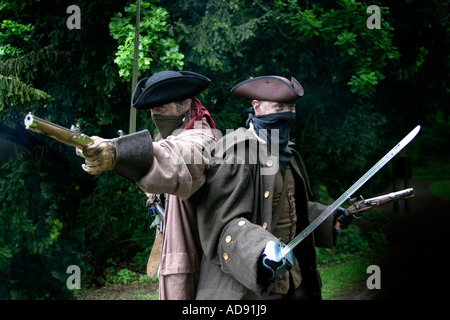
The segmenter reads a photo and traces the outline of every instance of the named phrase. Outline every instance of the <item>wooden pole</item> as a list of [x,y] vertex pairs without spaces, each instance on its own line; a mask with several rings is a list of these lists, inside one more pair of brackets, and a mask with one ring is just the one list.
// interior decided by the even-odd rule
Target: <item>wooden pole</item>
[[[137,84],[138,71],[139,49],[139,40],[140,18],[140,0],[137,0],[136,24],[135,31],[134,55],[133,70],[132,80],[131,97],[131,103],[132,105],[132,99],[135,88]],[[129,129],[129,133],[133,133],[136,132],[136,108],[130,105],[130,116]]]

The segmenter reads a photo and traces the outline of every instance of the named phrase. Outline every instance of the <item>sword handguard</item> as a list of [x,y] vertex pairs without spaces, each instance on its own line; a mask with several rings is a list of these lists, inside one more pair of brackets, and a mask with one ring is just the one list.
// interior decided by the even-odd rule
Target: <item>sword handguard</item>
[[292,251],[287,254],[288,255],[283,256],[282,251],[282,247],[284,247],[283,241],[280,238],[280,246],[274,241],[269,241],[266,245],[264,250],[261,255],[260,262],[260,273],[259,271],[260,282],[263,287],[267,287],[269,283],[274,281],[278,279],[282,276],[295,265],[295,259]]

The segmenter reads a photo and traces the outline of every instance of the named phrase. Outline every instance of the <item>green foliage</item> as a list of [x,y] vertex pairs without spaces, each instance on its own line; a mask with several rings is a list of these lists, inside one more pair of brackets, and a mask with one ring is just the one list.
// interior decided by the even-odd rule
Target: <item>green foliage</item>
[[[146,229],[147,221],[145,202],[136,187],[129,189],[129,182],[112,179],[110,184],[103,183],[107,177],[101,178],[98,188],[96,179],[83,172],[80,167],[83,160],[76,155],[73,149],[47,137],[25,130],[23,120],[28,111],[66,127],[79,122],[86,134],[110,137],[128,121],[124,105],[129,105],[129,89],[119,77],[113,59],[117,44],[109,34],[107,26],[114,13],[124,9],[120,3],[81,1],[82,30],[70,30],[65,26],[66,4],[50,1],[29,1],[20,2],[2,1],[2,17],[9,21],[2,24],[0,46],[3,50],[0,62],[0,148],[5,141],[17,149],[20,158],[2,153],[0,159],[0,210],[0,299],[70,299],[73,293],[66,288],[66,270],[69,265],[79,265],[82,272],[82,285],[88,285],[90,277],[97,278],[103,271],[100,265],[110,257],[121,259],[131,258],[138,252],[146,250],[151,246],[152,238]],[[96,196],[112,206],[104,212],[95,209]],[[112,191],[111,198],[98,190],[105,185]],[[79,208],[85,208],[90,214],[78,214]],[[116,189],[124,193],[120,198]],[[136,202],[129,202],[140,197]]]
[[418,139],[418,145],[419,143],[418,151],[423,155],[433,156],[437,156],[441,157],[445,156],[450,148],[450,115],[446,115],[445,111],[437,110],[433,113],[429,113],[424,121],[421,131],[422,131]]
[[0,25],[0,42],[2,45],[0,48],[0,60],[6,60],[10,58],[15,58],[24,52],[20,46],[23,41],[27,41],[30,39],[33,28],[31,24],[25,25],[9,20],[3,20]]
[[348,228],[344,230],[339,234],[336,248],[331,249],[327,248],[316,248],[319,265],[320,264],[328,264],[334,262],[344,261],[358,257],[366,259],[376,257],[382,257],[388,244],[384,230],[372,231],[365,233],[356,224],[351,224]]
[[[265,17],[254,17],[248,15],[248,10],[242,1],[234,1],[212,0],[214,1],[193,2],[191,6],[184,8],[193,13],[182,18],[184,19],[177,22],[177,26],[183,38],[191,49],[186,48],[190,54],[187,58],[197,65],[206,67],[213,72],[227,72],[234,70],[233,63],[235,59],[244,58],[241,45],[248,40],[255,37],[255,31],[259,24],[264,21]],[[199,12],[203,13],[200,17],[196,14]]]
[[72,264],[83,265],[83,263],[73,249],[76,244],[63,236],[65,225],[64,218],[59,215],[58,211],[67,206],[66,200],[67,190],[60,188],[56,192],[54,183],[49,175],[35,171],[37,163],[28,155],[20,161],[10,160],[2,163],[0,174],[0,240],[0,285],[10,289],[5,292],[0,292],[0,298],[5,299],[13,298],[22,299],[48,299],[56,296],[70,298],[72,293],[66,288],[65,281],[59,281],[53,274],[65,274],[67,267]]
[[450,167],[448,164],[448,160],[444,157],[427,157],[415,162],[412,172],[412,177],[415,179],[438,179],[450,177]]
[[44,103],[50,100],[51,96],[41,90],[33,88],[27,85],[23,82],[16,78],[12,77],[7,77],[0,74],[0,112],[2,112],[5,107],[10,105],[15,106],[27,104],[29,105],[33,103]]
[[[395,61],[399,56],[397,50],[392,44],[392,31],[387,14],[383,16],[383,27],[379,30],[369,30],[366,26],[366,4],[354,1],[338,1],[335,7],[327,9],[316,3],[307,9],[291,1],[275,3],[276,20],[284,36],[291,41],[290,45],[298,50],[292,49],[290,54],[294,55],[298,62],[290,61],[292,66],[291,74],[299,74],[299,80],[306,79],[305,90],[305,97],[299,104],[297,112],[301,118],[299,122],[301,128],[298,132],[301,152],[312,156],[305,159],[308,169],[314,180],[326,181],[332,194],[342,192],[342,181],[363,171],[367,165],[367,161],[380,150],[379,136],[386,121],[384,116],[376,111],[373,105],[377,85],[384,77],[390,61]],[[329,172],[334,172],[334,177],[329,177]],[[334,159],[331,163],[325,159]]]
[[[141,11],[139,37],[139,74],[141,75],[150,70],[154,72],[165,69],[182,69],[184,55],[179,51],[179,47],[171,36],[171,31],[169,21],[169,14],[167,10],[157,6],[151,2],[141,1]],[[131,80],[133,69],[136,13],[137,7],[134,0],[129,6],[125,7],[125,14],[117,13],[111,20],[109,27],[111,35],[117,40],[119,44],[114,62],[119,66],[119,75],[129,81]]]
[[51,96],[45,92],[35,88],[21,80],[22,77],[26,81],[30,80],[24,75],[22,67],[25,63],[20,60],[24,59],[27,60],[30,56],[25,54],[25,50],[28,46],[27,43],[31,38],[34,28],[31,24],[24,25],[10,20],[3,20],[0,25],[0,113],[7,106],[21,106],[25,104],[39,104],[44,103],[50,100]]
[[434,195],[446,201],[450,201],[450,180],[446,180],[448,181],[437,182],[433,183],[429,186],[430,190],[433,194]]
[[355,177],[365,169],[372,158],[379,155],[386,117],[378,111],[376,93],[380,84],[387,76],[390,66],[399,59],[400,55],[393,43],[393,29],[387,8],[381,7],[383,16],[381,29],[369,30],[365,24],[368,17],[366,3],[355,1],[340,1],[335,4],[320,2],[312,4],[300,4],[296,1],[234,1],[212,0],[191,2],[189,6],[182,3],[167,6],[176,21],[176,29],[187,67],[210,75],[213,84],[210,88],[207,97],[213,103],[210,108],[220,128],[234,129],[238,126],[243,126],[247,117],[245,111],[251,104],[247,101],[233,97],[228,92],[234,84],[247,78],[267,74],[278,74],[289,78],[293,76],[303,84],[305,95],[298,104],[296,126],[292,134],[301,153],[309,155],[304,159],[315,190],[321,184],[326,184],[331,194],[337,194],[342,191],[342,181]]
[[[128,257],[133,257],[137,252],[146,251],[150,248],[154,237],[146,229],[148,226],[147,209],[145,206],[146,197],[143,192],[139,190],[137,186],[122,178],[110,172],[106,172],[94,178],[97,180],[96,186],[88,196],[82,200],[78,209],[78,217],[81,221],[85,221],[84,230],[86,240],[85,245],[89,248],[95,249],[97,258],[107,260],[110,253],[113,253],[113,257],[119,260]],[[95,216],[96,224],[89,223]],[[102,242],[102,246],[97,245]]]
[[124,268],[125,269],[121,269],[118,271],[114,271],[114,269],[107,270],[109,271],[109,275],[108,275],[106,284],[125,284],[125,285],[133,283],[137,281],[137,273],[128,269]]

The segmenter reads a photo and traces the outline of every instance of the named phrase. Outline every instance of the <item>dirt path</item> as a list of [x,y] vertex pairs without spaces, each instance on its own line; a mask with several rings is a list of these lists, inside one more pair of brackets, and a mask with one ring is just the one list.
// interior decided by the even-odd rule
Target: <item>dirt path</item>
[[[399,300],[444,298],[442,295],[450,284],[450,258],[448,245],[450,238],[450,202],[442,200],[432,195],[428,187],[431,183],[447,179],[413,179],[408,187],[414,188],[415,196],[410,202],[409,212],[390,222],[386,231],[389,247],[386,260],[380,264],[381,276],[381,290],[368,290],[365,283],[335,299],[364,300],[380,299]],[[404,206],[400,204],[400,211]]]

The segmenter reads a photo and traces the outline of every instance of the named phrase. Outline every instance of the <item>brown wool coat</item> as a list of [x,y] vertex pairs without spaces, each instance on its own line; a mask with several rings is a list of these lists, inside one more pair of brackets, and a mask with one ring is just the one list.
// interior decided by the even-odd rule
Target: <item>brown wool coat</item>
[[[269,292],[263,292],[257,282],[257,261],[269,240],[279,241],[270,233],[276,228],[272,223],[272,200],[275,182],[275,171],[270,169],[277,168],[277,158],[266,155],[265,147],[252,131],[241,128],[224,138],[235,142],[230,144],[218,142],[218,147],[210,164],[206,182],[197,194],[203,196],[199,198],[197,213],[200,237],[204,253],[196,299],[253,299],[264,298]],[[309,297],[313,299],[321,299],[321,282],[316,266],[316,255],[315,246],[334,247],[333,218],[329,217],[293,251],[300,264],[303,280],[307,285]],[[297,233],[303,229],[327,207],[308,201],[312,196],[307,175],[300,156],[293,148],[294,158],[291,164],[295,180],[295,196],[298,219],[297,224]],[[236,151],[245,150],[245,153]],[[239,149],[246,144],[244,149]]]

